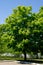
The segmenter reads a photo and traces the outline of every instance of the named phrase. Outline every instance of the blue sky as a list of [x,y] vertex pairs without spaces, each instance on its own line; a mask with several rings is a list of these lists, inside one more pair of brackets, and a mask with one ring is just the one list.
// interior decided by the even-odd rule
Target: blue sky
[[32,6],[33,11],[32,9],[33,12],[38,12],[39,9],[42,5],[43,7],[43,0],[0,0],[0,24],[4,23],[5,18],[9,16],[12,12],[12,10],[18,6],[22,5],[27,6]]

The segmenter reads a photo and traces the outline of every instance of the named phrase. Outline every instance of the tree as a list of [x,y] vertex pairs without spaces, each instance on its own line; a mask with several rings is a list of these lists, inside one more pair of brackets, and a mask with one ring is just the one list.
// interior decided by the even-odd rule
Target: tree
[[2,38],[3,33],[5,28],[4,29],[4,24],[1,24],[0,27],[0,53],[1,53],[5,52],[2,50],[4,49],[3,46],[1,36]]
[[[26,60],[26,54],[29,50],[30,52],[29,47],[29,40],[30,28],[31,22],[35,19],[35,15],[31,12],[32,8],[30,5],[30,7],[20,6],[18,8],[14,9],[12,14],[7,18],[6,19],[6,23],[10,25],[11,31],[13,32],[14,40],[15,40],[13,44],[12,45],[13,49],[17,51],[21,51],[24,55],[24,59]],[[33,15],[34,15],[34,16],[33,17]]]
[[[10,51],[8,52],[12,52],[9,50],[13,50],[10,48],[11,49],[7,48],[10,46],[8,45],[12,46],[10,45],[13,41],[13,37],[14,36],[10,35],[11,34],[10,29],[9,31],[9,26],[6,24],[1,24],[0,27],[0,53],[4,53]],[[10,32],[10,33],[9,33],[9,32]]]
[[[42,48],[43,50],[43,7],[41,7],[39,11],[36,15],[37,16],[35,20],[31,22],[31,27],[30,25],[31,29],[30,27],[31,32],[30,39],[31,41],[30,42],[32,46],[30,46],[31,50],[32,51],[36,53],[38,53],[40,50],[41,54],[43,52]],[[33,51],[33,49],[34,49],[34,50]]]

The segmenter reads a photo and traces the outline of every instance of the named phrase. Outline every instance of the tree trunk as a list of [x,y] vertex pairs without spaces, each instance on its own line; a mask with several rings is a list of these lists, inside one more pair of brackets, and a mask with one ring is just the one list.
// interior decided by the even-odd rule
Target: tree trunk
[[26,62],[26,52],[24,52],[24,59]]

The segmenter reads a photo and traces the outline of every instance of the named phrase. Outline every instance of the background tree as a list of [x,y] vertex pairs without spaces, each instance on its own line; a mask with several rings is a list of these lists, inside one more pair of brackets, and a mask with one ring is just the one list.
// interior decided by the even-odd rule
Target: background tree
[[[33,51],[34,53],[38,53],[40,51],[41,54],[43,52],[42,48],[43,50],[43,7],[41,7],[39,11],[36,15],[37,16],[35,20],[33,22],[32,20],[30,31],[31,29],[30,41],[31,39],[30,43],[32,44],[30,47],[32,52]],[[34,49],[35,50],[33,50],[33,49]]]
[[8,47],[9,45],[12,46],[10,45],[13,41],[13,35],[12,37],[11,33],[9,29],[9,25],[5,24],[1,24],[0,27],[0,53],[11,52],[10,50],[12,50],[12,48],[9,49]]

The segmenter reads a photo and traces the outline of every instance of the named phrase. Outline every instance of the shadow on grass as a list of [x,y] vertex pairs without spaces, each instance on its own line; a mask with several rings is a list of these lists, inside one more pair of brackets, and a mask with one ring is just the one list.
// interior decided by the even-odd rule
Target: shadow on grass
[[31,60],[33,59],[25,61],[23,60],[18,60],[17,63],[20,64],[27,64],[36,63],[43,64],[43,61],[35,60]]
[[21,60],[23,61],[20,60],[15,62],[17,62],[17,64],[31,64],[32,62],[25,61]]

